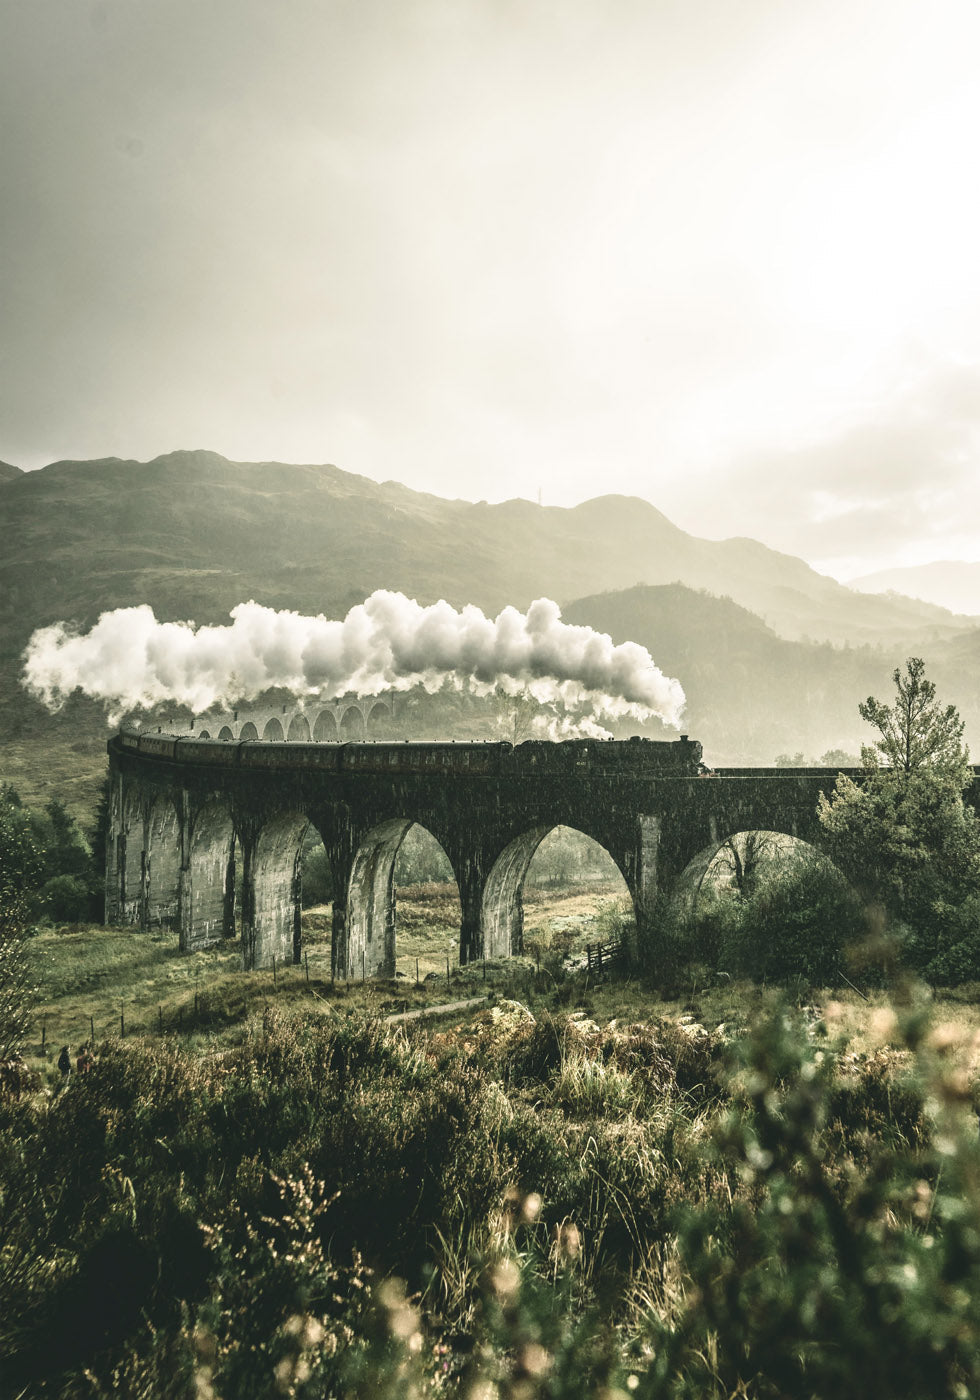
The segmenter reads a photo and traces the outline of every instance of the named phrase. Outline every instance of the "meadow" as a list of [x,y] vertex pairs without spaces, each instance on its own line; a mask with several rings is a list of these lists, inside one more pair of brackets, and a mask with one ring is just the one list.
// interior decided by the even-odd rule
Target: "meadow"
[[[614,890],[528,890],[528,957],[444,972],[448,892],[432,883],[398,891],[400,969],[412,973],[389,983],[330,984],[328,908],[305,911],[308,966],[243,974],[234,945],[182,958],[172,932],[53,926],[30,940],[40,998],[26,1051],[34,1083],[0,1099],[0,1394],[24,1397],[463,1397],[468,1400],[547,1398],[968,1396],[980,1389],[980,1162],[976,1115],[980,1006],[969,987],[938,995],[899,976],[886,989],[775,988],[713,976],[664,992],[627,968],[597,980],[576,965],[583,944],[620,918]],[[63,1083],[55,1062],[61,1042],[89,1040],[95,1023],[94,1065]],[[466,1000],[478,1004],[415,1023],[388,1024],[391,1015]]]

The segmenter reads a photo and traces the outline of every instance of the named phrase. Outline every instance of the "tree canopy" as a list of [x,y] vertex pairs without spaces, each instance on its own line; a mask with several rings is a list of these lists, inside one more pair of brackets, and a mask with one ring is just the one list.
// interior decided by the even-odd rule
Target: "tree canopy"
[[819,815],[828,852],[869,902],[880,904],[904,936],[907,955],[914,966],[936,981],[980,976],[980,821],[962,798],[972,776],[963,739],[963,723],[954,705],[940,705],[920,659],[910,658],[904,672],[895,670],[896,701],[889,706],[871,696],[859,706],[860,715],[879,731],[874,744],[861,748],[865,774],[860,783],[840,774],[831,797],[820,796]]
[[858,706],[862,718],[877,728],[880,736],[873,745],[862,747],[862,759],[866,768],[875,770],[884,764],[896,772],[908,776],[926,769],[934,770],[958,781],[962,790],[968,778],[968,752],[963,742],[964,723],[953,704],[942,706],[936,699],[935,685],[926,679],[923,659],[908,658],[904,675],[897,667],[893,674],[897,695],[894,703],[889,707],[871,696]]

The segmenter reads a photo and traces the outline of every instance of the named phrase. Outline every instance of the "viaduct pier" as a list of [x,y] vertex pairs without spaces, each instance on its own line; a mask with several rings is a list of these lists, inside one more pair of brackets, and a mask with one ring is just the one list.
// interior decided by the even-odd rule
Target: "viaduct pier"
[[812,841],[817,837],[816,798],[835,784],[836,769],[721,769],[705,776],[699,743],[684,736],[672,743],[643,739],[548,742],[318,742],[227,739],[123,730],[108,742],[111,788],[107,841],[106,920],[179,929],[181,949],[189,953],[241,932],[244,967],[259,968],[300,959],[301,859],[303,839],[311,823],[322,839],[333,871],[333,969],[336,977],[393,976],[395,965],[394,869],[398,847],[415,822],[440,842],[454,870],[460,897],[459,961],[515,955],[523,950],[523,883],[536,848],[555,826],[573,827],[595,840],[615,860],[633,901],[639,930],[655,941],[655,900],[684,874],[697,879],[725,839],[744,830],[769,830]]

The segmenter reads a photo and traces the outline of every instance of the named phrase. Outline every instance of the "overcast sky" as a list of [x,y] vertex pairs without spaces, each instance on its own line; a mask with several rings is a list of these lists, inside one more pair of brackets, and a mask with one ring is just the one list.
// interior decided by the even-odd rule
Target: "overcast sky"
[[975,0],[274,0],[0,0],[0,458],[29,469],[63,457],[151,457],[176,448],[208,447],[234,459],[321,462],[445,495],[496,500],[519,494],[563,506],[609,490],[644,496],[692,533],[752,535],[845,578],[874,568],[944,558],[980,559],[980,178],[980,7]]

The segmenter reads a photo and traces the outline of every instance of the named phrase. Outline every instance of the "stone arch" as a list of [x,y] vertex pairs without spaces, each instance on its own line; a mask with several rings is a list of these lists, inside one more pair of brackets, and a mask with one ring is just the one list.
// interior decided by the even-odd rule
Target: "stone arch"
[[339,736],[342,742],[362,741],[366,735],[364,714],[358,706],[350,705],[343,712],[339,724]]
[[337,740],[338,729],[336,717],[333,711],[324,708],[316,717],[313,730],[313,740],[319,742],[333,742]]
[[143,859],[143,908],[141,922],[144,928],[153,927],[176,928],[179,923],[179,907],[182,857],[180,819],[174,800],[168,795],[160,795],[154,802],[148,815],[146,833],[146,847]]
[[396,818],[379,823],[362,837],[353,860],[346,898],[346,966],[338,970],[339,975],[356,980],[373,976],[395,977],[395,924],[394,869],[398,850],[413,821],[407,818]]
[[481,916],[484,957],[498,958],[521,954],[523,950],[523,883],[533,855],[551,827],[545,825],[534,827],[512,840],[496,858],[484,886]]
[[224,802],[216,798],[207,802],[191,816],[184,893],[181,906],[180,945],[182,952],[192,952],[236,935],[236,864],[238,845],[232,816]]
[[234,739],[234,734],[232,729],[227,725],[223,725],[218,734],[218,739],[227,741]]
[[211,738],[209,731],[205,730],[198,731],[197,738],[206,740]]
[[272,717],[267,722],[264,727],[261,738],[265,741],[281,742],[285,739],[282,725],[277,717]]
[[275,816],[266,821],[253,844],[250,866],[246,879],[250,892],[243,920],[243,960],[246,968],[271,967],[274,959],[280,964],[299,962],[301,954],[301,869],[302,843],[310,820],[301,811],[290,811]]
[[778,860],[780,855],[771,846],[782,844],[787,848],[784,858],[789,858],[793,848],[803,848],[825,859],[830,860],[814,843],[787,831],[755,828],[727,832],[723,837],[714,832],[711,842],[700,850],[689,860],[675,880],[671,894],[674,904],[688,914],[694,914],[708,874],[728,843],[734,843],[736,858],[740,845],[744,852],[745,838],[758,837],[765,838],[768,846],[767,859]]
[[239,740],[258,740],[259,737],[256,725],[251,721],[247,721],[242,726],[239,733]]
[[309,742],[311,738],[309,722],[304,714],[298,712],[290,720],[286,737],[289,742]]
[[481,915],[484,955],[490,959],[522,954],[524,946],[524,889],[531,863],[548,836],[564,828],[584,837],[606,855],[623,883],[623,889],[637,913],[635,895],[620,864],[604,844],[589,832],[563,823],[553,823],[529,829],[511,841],[497,857],[484,886]]

